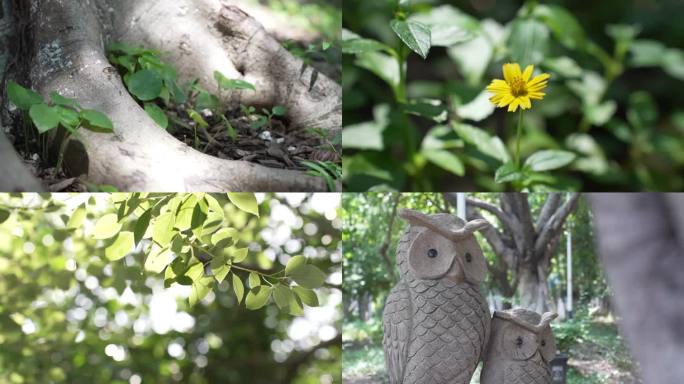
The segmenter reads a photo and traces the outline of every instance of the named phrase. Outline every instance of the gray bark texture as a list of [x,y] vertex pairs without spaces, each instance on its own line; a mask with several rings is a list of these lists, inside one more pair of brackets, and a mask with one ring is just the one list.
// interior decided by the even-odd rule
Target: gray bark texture
[[164,58],[178,69],[181,81],[198,78],[202,86],[218,94],[212,72],[219,70],[230,78],[244,79],[255,84],[257,91],[222,92],[222,105],[245,104],[259,106],[283,105],[287,108],[292,128],[318,127],[334,131],[341,129],[341,87],[320,73],[313,82],[312,70],[291,55],[254,19],[224,0],[33,0],[31,10],[35,54],[29,74],[33,87],[45,96],[54,91],[78,100],[85,107],[99,110],[107,114],[114,123],[114,134],[99,133],[81,130],[78,139],[69,143],[64,165],[74,175],[84,174],[91,183],[112,185],[123,191],[289,191],[318,191],[326,189],[324,181],[301,172],[268,168],[248,162],[225,160],[203,154],[180,142],[156,125],[128,93],[120,78],[105,58],[105,44],[117,41],[143,46],[165,52]]
[[[555,253],[566,218],[575,210],[580,194],[571,194],[566,200],[561,193],[549,193],[536,219],[532,218],[532,211],[528,201],[528,195],[523,193],[501,193],[499,197],[499,205],[473,198],[467,198],[467,220],[484,219],[481,212],[486,211],[496,217],[501,224],[498,228],[492,225],[481,231],[492,250],[497,255],[496,262],[489,266],[489,272],[500,288],[504,296],[511,297],[517,292],[521,301],[520,306],[540,313],[549,311],[549,296],[547,282],[551,259]],[[444,197],[451,204],[455,206],[455,194],[447,193]],[[509,272],[513,277],[512,281],[509,280]]]
[[589,194],[589,200],[593,208],[598,246],[608,281],[614,293],[613,301],[616,311],[621,317],[621,327],[634,356],[640,363],[645,383],[662,384],[682,383],[684,376],[682,361],[684,349],[684,194],[661,194],[657,193],[617,194]]

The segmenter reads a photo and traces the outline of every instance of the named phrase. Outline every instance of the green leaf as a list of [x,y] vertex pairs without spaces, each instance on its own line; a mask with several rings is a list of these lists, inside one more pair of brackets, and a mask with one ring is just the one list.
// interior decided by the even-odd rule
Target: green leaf
[[290,306],[290,300],[294,300],[294,296],[291,290],[287,287],[281,284],[276,284],[273,293],[275,303],[280,309],[289,308]]
[[448,48],[447,52],[449,56],[455,63],[459,71],[465,78],[468,84],[474,86],[479,86],[492,58],[494,54],[495,48],[489,36],[479,32],[475,38],[469,41]]
[[193,265],[185,272],[185,275],[193,281],[193,282],[198,280],[204,276],[204,265],[201,263],[197,263]]
[[9,100],[18,108],[22,110],[28,110],[34,105],[43,103],[43,99],[40,94],[30,89],[26,88],[11,80],[7,84],[7,91]]
[[300,286],[296,286],[291,289],[299,296],[299,297],[304,304],[311,307],[316,307],[320,305],[318,298],[316,294],[313,290],[309,289]]
[[248,192],[228,192],[227,195],[229,199],[235,206],[241,210],[254,215],[258,217],[259,213],[257,201],[254,193]]
[[148,101],[157,98],[161,93],[163,82],[161,76],[156,71],[145,69],[132,74],[128,82],[128,88],[131,93],[141,101]]
[[189,303],[192,307],[198,302],[204,298],[211,290],[210,286],[213,281],[212,277],[206,277],[201,279],[197,280],[192,284],[191,293],[189,297]]
[[207,109],[214,110],[218,109],[219,105],[219,101],[218,97],[207,92],[203,90],[198,93],[196,98],[196,102],[195,107],[200,110]]
[[638,91],[631,94],[629,98],[628,105],[627,118],[634,128],[642,130],[650,130],[654,128],[659,114],[657,105],[650,94],[645,91]]
[[520,171],[518,167],[513,162],[508,162],[497,169],[495,176],[495,183],[503,183],[521,180],[523,180],[525,177],[524,173]]
[[160,247],[155,244],[152,244],[150,251],[147,256],[144,267],[146,271],[150,271],[155,273],[159,273],[163,271],[166,266],[172,261],[171,258],[173,253],[169,247]]
[[572,13],[560,6],[554,5],[546,5],[542,4],[534,7],[534,14],[542,20],[551,30],[558,41],[569,49],[583,49],[586,44],[586,38],[584,30]]
[[102,217],[96,222],[94,230],[93,235],[95,239],[107,239],[112,237],[118,233],[121,229],[122,225],[118,222],[117,215],[113,213],[106,215]]
[[304,314],[303,305],[302,307],[301,301],[298,296],[295,296],[293,300],[290,301],[289,314],[296,317],[303,316]]
[[200,225],[193,226],[193,217],[198,200],[196,195],[190,193],[179,208],[175,218],[174,227],[180,231],[184,231],[193,228],[195,228]]
[[196,123],[201,126],[207,128],[209,125],[203,117],[196,111],[192,109],[187,109],[186,111],[191,119]]
[[132,251],[135,245],[134,242],[134,233],[127,231],[120,231],[114,242],[105,249],[105,255],[109,260],[114,261],[119,260]]
[[283,116],[285,115],[287,111],[285,107],[281,106],[274,106],[272,109],[272,114],[275,116]]
[[251,310],[255,310],[263,307],[268,301],[271,295],[273,288],[266,286],[258,286],[258,287],[251,289],[248,293],[245,300],[246,307]]
[[134,227],[134,241],[136,245],[139,243],[144,236],[149,226],[150,221],[152,212],[152,209],[149,209],[143,213],[138,219]]
[[398,86],[400,77],[399,64],[395,58],[387,54],[376,52],[369,52],[367,53],[359,54],[355,62],[356,66],[366,69],[374,74],[389,84],[395,90]]
[[305,288],[313,289],[321,287],[325,281],[326,277],[324,273],[314,266],[312,265],[306,264],[300,266],[292,271],[289,275],[296,283]]
[[216,268],[212,268],[212,270],[214,277],[217,281],[219,283],[221,283],[225,278],[230,271],[231,267],[228,265],[224,264]]
[[144,103],[144,109],[150,117],[154,120],[156,124],[165,129],[168,127],[168,118],[163,110],[153,103]]
[[86,216],[86,204],[84,203],[79,205],[77,209],[73,212],[66,226],[67,229],[76,229],[81,227],[83,223]]
[[463,140],[476,147],[482,153],[500,161],[503,163],[510,161],[510,157],[504,145],[498,137],[490,135],[486,131],[468,124],[451,123],[455,131]]
[[512,60],[521,64],[523,68],[530,64],[537,65],[545,58],[548,51],[549,30],[544,24],[534,19],[518,19],[513,22],[508,44],[511,50]]
[[237,299],[238,303],[242,303],[241,302],[244,296],[244,286],[241,280],[238,275],[234,274],[232,276],[232,281],[233,289]]
[[421,151],[422,155],[432,163],[447,171],[448,171],[458,176],[464,176],[465,172],[465,167],[462,161],[454,154],[446,150],[436,149],[430,149]]
[[56,128],[59,124],[61,120],[60,116],[53,108],[41,103],[42,104],[35,104],[30,107],[29,115],[37,129],[40,133],[44,133],[52,129]]
[[399,20],[395,19],[390,22],[391,28],[404,43],[412,50],[424,59],[427,57],[431,44],[431,33],[429,28],[421,23],[409,20]]
[[528,166],[532,171],[541,172],[555,169],[563,167],[571,163],[576,157],[575,153],[561,150],[542,150],[531,155],[525,162],[525,166]]
[[80,108],[80,106],[76,100],[74,99],[65,97],[61,95],[58,92],[54,91],[49,94],[50,99],[55,105],[59,105],[67,107],[74,109]]
[[253,289],[261,285],[261,280],[260,275],[254,272],[250,272],[249,277],[249,287]]
[[68,129],[72,130],[76,128],[79,124],[81,120],[79,114],[71,109],[60,106],[55,106],[54,109],[60,117],[60,123]]
[[239,263],[245,260],[248,254],[248,249],[249,248],[246,247],[242,248],[233,248],[228,252],[231,256],[234,263]]
[[4,223],[10,216],[10,211],[3,209],[0,208],[0,224]]
[[372,39],[357,37],[355,38],[350,38],[342,41],[342,52],[345,54],[357,54],[370,52],[381,51],[391,52],[393,50],[388,46],[378,41]]
[[295,270],[306,264],[306,257],[305,257],[301,255],[296,255],[298,256],[291,257],[288,261],[286,266],[285,271],[286,276],[288,276]]
[[113,131],[113,124],[109,118],[105,114],[97,110],[93,110],[83,109],[80,114],[81,118],[85,120],[84,122],[86,127],[92,130],[99,131]]
[[417,13],[410,16],[409,20],[423,24],[430,29],[431,37],[431,46],[442,46],[446,47],[465,42],[475,37],[480,28],[480,24],[477,19],[465,13],[450,5],[442,5],[431,8],[428,12]]
[[167,246],[175,235],[177,233],[174,231],[175,215],[171,212],[166,212],[166,213],[159,215],[154,222],[153,226],[152,239],[158,244],[162,247]]
[[383,133],[389,124],[390,114],[390,107],[386,104],[378,104],[373,108],[374,121],[360,123],[346,126],[342,131],[342,144],[344,148],[354,149],[383,150],[384,146]]
[[235,79],[229,79],[220,72],[215,70],[214,77],[218,83],[219,89],[250,89],[256,91],[255,86],[251,83],[243,80]]
[[237,236],[237,230],[233,228],[222,228],[217,231],[211,236],[211,242],[213,246],[219,248],[223,248],[229,246],[234,243],[233,239]]
[[208,207],[213,211],[221,214],[222,216],[224,213],[224,208],[218,201],[215,197],[210,194],[204,194],[204,199],[207,203]]
[[448,116],[448,111],[441,101],[436,99],[415,99],[407,101],[409,103],[401,105],[406,113],[415,115],[430,119],[438,123],[446,121]]
[[584,113],[588,119],[590,123],[597,126],[601,126],[607,123],[613,116],[617,109],[617,103],[611,99],[600,104],[592,104],[584,106]]
[[489,99],[492,95],[487,91],[485,90],[472,100],[466,104],[461,105],[456,108],[457,115],[464,119],[470,120],[478,122],[483,120],[491,115],[494,111],[496,107]]

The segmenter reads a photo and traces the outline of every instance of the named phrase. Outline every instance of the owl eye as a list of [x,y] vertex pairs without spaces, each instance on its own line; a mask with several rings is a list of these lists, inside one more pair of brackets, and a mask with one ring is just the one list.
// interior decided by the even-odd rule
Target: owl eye
[[518,336],[515,342],[517,346],[522,346],[523,342],[523,341],[522,337]]
[[472,257],[470,253],[466,253],[465,256],[466,261],[470,263],[472,261]]
[[432,248],[428,250],[427,255],[430,258],[434,258],[438,256],[438,251],[436,249]]

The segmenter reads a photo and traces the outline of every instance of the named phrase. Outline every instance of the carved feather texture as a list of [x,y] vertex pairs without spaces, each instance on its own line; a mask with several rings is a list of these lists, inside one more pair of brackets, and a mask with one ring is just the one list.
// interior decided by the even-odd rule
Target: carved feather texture
[[402,275],[401,282],[390,292],[383,317],[385,357],[391,384],[468,384],[481,356],[489,336],[490,316],[487,302],[477,287],[468,283],[457,284],[445,279],[437,280],[421,280],[412,278],[408,272],[407,254],[412,240],[422,228],[410,227],[399,242],[397,250],[397,263]]
[[551,374],[549,366],[538,360],[538,358],[525,361],[512,361],[507,363],[504,379],[504,384],[551,384]]

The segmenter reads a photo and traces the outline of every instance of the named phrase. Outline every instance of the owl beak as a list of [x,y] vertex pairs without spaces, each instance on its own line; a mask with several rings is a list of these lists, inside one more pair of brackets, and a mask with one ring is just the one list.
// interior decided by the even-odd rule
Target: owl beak
[[448,271],[444,277],[449,280],[457,284],[462,284],[465,280],[463,261],[459,257],[455,256],[451,266]]

